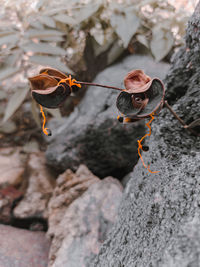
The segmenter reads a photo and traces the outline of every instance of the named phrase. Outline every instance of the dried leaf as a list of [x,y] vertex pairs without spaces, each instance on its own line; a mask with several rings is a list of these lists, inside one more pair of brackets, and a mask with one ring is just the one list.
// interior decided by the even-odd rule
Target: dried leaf
[[34,55],[29,58],[30,61],[34,63],[39,64],[43,66],[50,66],[58,69],[65,72],[73,74],[73,71],[63,63],[61,62],[59,57],[48,56],[38,55]]
[[11,97],[9,100],[7,105],[6,108],[4,116],[2,123],[5,123],[15,112],[21,105],[25,99],[27,94],[30,91],[26,88],[19,88]]

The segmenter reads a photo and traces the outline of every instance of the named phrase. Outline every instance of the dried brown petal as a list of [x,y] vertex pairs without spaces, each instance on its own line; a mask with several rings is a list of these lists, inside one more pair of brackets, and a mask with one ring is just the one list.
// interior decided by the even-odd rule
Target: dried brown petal
[[71,89],[70,86],[65,83],[62,83],[57,86],[48,88],[48,89],[42,91],[40,90],[32,90],[32,96],[35,100],[38,103],[44,107],[49,108],[58,108],[66,99],[71,93]]
[[51,76],[55,77],[53,78],[57,77],[63,79],[68,78],[66,77],[68,76],[63,73],[55,69],[51,68],[44,68],[40,70],[40,74],[45,74]]
[[30,83],[31,87],[31,90],[45,90],[46,88],[53,87],[57,85],[57,80],[54,78],[50,76],[42,74],[29,78]]
[[141,70],[133,70],[127,74],[124,79],[124,84],[126,89],[125,91],[129,93],[142,93],[146,91],[151,85],[152,79],[148,76]]

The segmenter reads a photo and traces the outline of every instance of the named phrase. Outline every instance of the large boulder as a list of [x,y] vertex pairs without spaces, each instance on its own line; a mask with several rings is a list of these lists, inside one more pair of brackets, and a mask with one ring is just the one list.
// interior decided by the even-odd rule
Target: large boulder
[[[127,185],[119,211],[118,219],[109,236],[102,246],[99,254],[90,266],[102,267],[159,266],[173,267],[200,266],[200,169],[200,137],[191,134],[183,128],[175,118],[170,114],[168,110],[164,109],[157,120],[152,124],[152,135],[148,144],[150,149],[143,157],[146,164],[150,164],[150,169],[160,172],[156,174],[149,174],[140,161],[135,168]],[[200,1],[195,12],[189,22],[186,37],[186,44],[176,55],[173,60],[171,69],[166,79],[167,91],[167,99],[173,105],[173,109],[180,115],[182,119],[189,123],[200,116],[200,93],[199,86],[200,58],[196,55],[200,55]],[[195,130],[200,132],[198,125]]]
[[[137,139],[143,135],[144,131],[144,123],[142,122],[124,126],[117,121],[118,112],[115,106],[118,91],[95,87],[90,86],[81,102],[69,117],[56,122],[52,121],[49,126],[53,132],[52,138],[49,138],[49,145],[46,154],[48,164],[52,166],[61,172],[69,168],[75,171],[80,164],[85,164],[96,176],[103,177],[110,175],[120,178],[132,170],[133,166],[137,161]],[[135,56],[133,55],[126,58],[121,62],[105,70],[98,75],[94,82],[104,84],[120,87],[123,87],[123,80],[125,75],[132,69],[143,69],[149,75],[153,77],[158,77],[163,79],[168,69],[168,64],[162,63],[155,63],[151,57],[143,56]]]
[[[66,188],[71,184],[70,192],[68,192],[68,200],[71,201],[71,197],[74,189],[74,196],[72,196],[77,198],[71,203],[65,203],[70,206],[63,208],[64,203],[62,203],[61,208],[62,216],[58,213],[59,207],[57,207],[57,212],[54,207],[54,216],[58,215],[60,220],[56,222],[52,215],[50,214],[49,220],[51,226],[50,233],[53,238],[49,255],[49,267],[89,267],[91,261],[99,252],[101,245],[105,240],[109,231],[116,219],[117,212],[122,196],[122,187],[119,181],[111,177],[100,180],[92,175],[84,166],[81,166],[71,181],[65,181],[62,187]],[[57,205],[64,196],[64,194],[59,195],[55,197],[58,188],[55,188],[55,193],[50,204],[50,212],[51,213],[53,204]],[[78,187],[83,189],[89,185],[89,188],[82,194],[78,195]],[[87,184],[86,179],[87,175],[89,184]],[[85,185],[85,186],[81,184],[81,179]],[[86,176],[82,175],[84,170]],[[66,189],[65,196],[67,196],[67,191]],[[78,174],[82,172],[81,176]],[[74,181],[78,179],[77,183]],[[72,182],[74,185],[72,188]]]

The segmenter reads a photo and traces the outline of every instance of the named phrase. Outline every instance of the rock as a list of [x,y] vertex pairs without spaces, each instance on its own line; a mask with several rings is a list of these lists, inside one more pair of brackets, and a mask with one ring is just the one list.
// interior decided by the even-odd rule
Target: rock
[[27,170],[27,174],[29,174],[28,179],[28,184],[26,192],[24,197],[14,209],[14,216],[17,218],[38,217],[43,218],[47,218],[47,205],[52,193],[55,184],[55,180],[49,169],[47,168],[44,154],[42,152],[36,153],[31,154],[28,163]]
[[84,194],[71,203],[69,207],[65,211],[64,215],[60,222],[55,229],[49,256],[50,261],[48,266],[58,267],[63,266],[67,267],[90,266],[91,259],[98,254],[101,244],[105,239],[116,218],[117,209],[122,197],[122,186],[117,180],[111,177],[108,177],[103,180],[93,183]]
[[17,127],[14,121],[8,121],[6,122],[2,125],[0,127],[0,133],[6,134],[10,134],[15,132],[17,129]]
[[131,173],[129,173],[123,177],[123,179],[121,181],[122,184],[124,188],[125,188],[129,181],[132,175],[132,171]]
[[54,190],[51,198],[48,205],[48,222],[49,226],[48,230],[48,234],[52,239],[59,223],[62,219],[68,206],[76,199],[82,195],[88,188],[90,186],[94,183],[98,182],[100,180],[90,172],[86,166],[81,165],[75,173],[74,173],[69,169],[59,176],[56,181],[56,186]]
[[26,266],[35,267],[46,267],[48,264],[48,254],[50,243],[43,232],[34,232],[23,230],[8,226],[0,225],[0,234],[1,238],[0,247],[0,266],[5,267],[12,267],[10,266],[19,267],[28,267]]
[[[107,239],[102,246],[98,255],[89,267],[102,267],[106,266],[113,267],[147,266],[158,267],[184,267],[189,266],[194,267],[200,265],[200,207],[200,137],[190,134],[165,108],[154,122],[152,126],[152,134],[148,144],[150,150],[142,155],[145,163],[150,165],[151,171],[160,171],[156,174],[149,174],[140,161],[133,171],[132,176],[125,190],[122,202],[119,211],[119,216]],[[200,52],[200,47],[199,43],[200,37],[200,1],[193,17],[189,20],[186,36],[186,45],[180,49],[174,58],[170,71],[165,80],[167,87],[167,99],[173,106],[173,108],[184,121],[190,122],[199,117],[200,105],[199,75],[200,69],[200,60],[197,56]],[[196,131],[200,132],[199,127],[196,127]]]
[[2,189],[0,189],[0,223],[11,224],[12,222],[12,209],[15,202],[16,201],[20,199],[23,195],[23,193],[18,190],[14,187],[13,186],[9,186]]
[[[88,89],[84,97],[73,113],[61,123],[56,122],[56,128],[53,122],[48,126],[51,128],[53,135],[49,140],[49,145],[46,154],[48,164],[52,166],[61,172],[69,168],[75,171],[80,164],[84,164],[96,175],[101,178],[110,175],[118,178],[122,178],[126,174],[131,171],[134,165],[137,161],[137,141],[138,137],[142,136],[144,132],[144,123],[141,122],[130,125],[122,125],[116,120],[118,113],[115,104],[118,93],[117,91],[95,87]],[[149,75],[153,77],[156,76],[162,79],[168,69],[168,64],[160,63],[155,63],[150,57],[144,56],[129,56],[120,63],[106,69],[98,75],[94,82],[115,86],[122,87],[124,76],[132,69],[141,68]]]
[[26,156],[25,154],[21,153],[21,149],[19,148],[4,148],[0,149],[0,188],[9,186],[18,186],[22,183],[23,179],[23,175],[25,170]]

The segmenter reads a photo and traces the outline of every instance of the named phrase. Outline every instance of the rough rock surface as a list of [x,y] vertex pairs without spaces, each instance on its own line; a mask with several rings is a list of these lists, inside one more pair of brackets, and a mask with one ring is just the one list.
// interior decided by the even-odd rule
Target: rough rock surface
[[[150,164],[150,169],[160,171],[158,174],[151,174],[146,171],[140,161],[133,171],[132,176],[126,188],[120,209],[118,218],[107,239],[102,246],[99,254],[90,266],[101,267],[130,267],[137,266],[141,267],[145,266],[174,267],[193,267],[200,266],[200,145],[200,137],[193,136],[182,127],[174,117],[165,108],[153,124],[152,131],[152,135],[149,142],[149,152],[143,153],[145,163]],[[186,122],[190,122],[194,119],[200,117],[200,81],[199,77],[200,69],[200,46],[200,2],[195,13],[189,22],[186,37],[186,44],[176,55],[173,60],[171,69],[166,79],[166,83],[168,90],[167,97],[169,102],[173,104],[173,108]],[[199,126],[195,128],[199,132]]]
[[53,194],[48,204],[48,233],[49,237],[53,238],[54,234],[57,230],[57,227],[62,219],[68,206],[76,199],[82,195],[92,184],[98,182],[100,178],[98,178],[91,173],[86,166],[80,165],[75,174],[69,169],[59,176],[56,181],[56,186],[53,192]]
[[[61,172],[69,168],[75,170],[81,164],[85,164],[93,173],[99,177],[103,177],[110,175],[120,178],[132,170],[133,166],[137,160],[137,141],[138,137],[142,136],[144,132],[144,126],[143,122],[132,125],[122,125],[116,120],[118,113],[115,104],[118,92],[114,90],[110,90],[96,87],[88,88],[85,96],[72,114],[66,119],[49,125],[52,131],[53,135],[49,140],[49,146],[46,154],[48,164],[54,167]],[[157,76],[162,79],[165,75],[168,69],[168,64],[153,62],[152,58],[145,56],[129,56],[120,63],[106,69],[98,75],[94,82],[115,86],[123,87],[123,80],[125,75],[132,69],[141,68],[149,75],[153,77]]]
[[46,267],[48,264],[48,254],[50,243],[45,236],[45,233],[41,232],[34,232],[23,230],[8,226],[0,225],[0,266],[5,267],[28,267],[26,266],[33,267]]
[[67,267],[75,267],[79,266],[84,267],[89,267],[91,259],[99,253],[100,246],[105,239],[109,230],[115,221],[118,207],[121,200],[122,192],[122,187],[118,180],[111,177],[108,177],[103,180],[93,183],[84,194],[72,202],[66,210],[63,217],[60,222],[54,230],[54,237],[52,241],[49,258],[50,258],[49,266],[58,267],[64,266]]
[[13,186],[19,186],[22,182],[25,169],[26,155],[22,154],[20,148],[4,148],[0,149],[0,188],[5,187],[10,185]]
[[43,153],[39,152],[40,153],[35,153],[31,154],[28,162],[27,169],[28,184],[24,198],[18,203],[14,210],[14,216],[17,218],[25,218],[32,217],[47,218],[47,205],[52,193],[55,184],[55,180],[51,172],[47,167],[45,157]]

